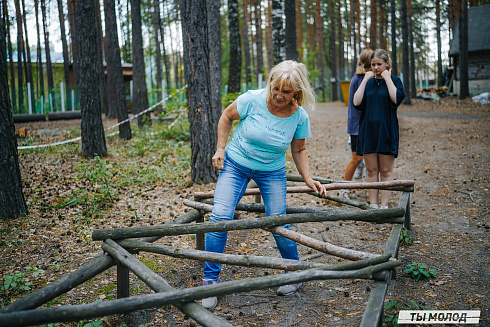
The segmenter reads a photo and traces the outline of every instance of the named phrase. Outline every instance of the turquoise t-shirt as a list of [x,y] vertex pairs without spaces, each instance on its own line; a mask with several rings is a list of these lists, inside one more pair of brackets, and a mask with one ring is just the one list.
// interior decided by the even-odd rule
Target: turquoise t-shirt
[[309,117],[305,110],[301,107],[291,116],[286,118],[277,117],[270,113],[267,107],[265,95],[265,89],[260,89],[246,92],[238,97],[237,102],[238,112],[241,118],[240,122],[233,135],[233,137],[226,148],[226,153],[233,160],[241,165],[254,170],[271,171],[285,167],[286,156],[286,152],[293,139],[304,139],[310,137],[310,124]]

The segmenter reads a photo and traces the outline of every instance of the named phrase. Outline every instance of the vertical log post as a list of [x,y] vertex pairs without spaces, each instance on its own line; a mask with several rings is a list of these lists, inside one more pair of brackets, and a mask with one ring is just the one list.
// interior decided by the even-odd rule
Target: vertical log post
[[117,299],[122,298],[129,297],[129,269],[120,263],[118,261],[117,266]]
[[[199,250],[205,250],[205,233],[196,233],[196,249]],[[200,213],[198,217],[196,219],[196,223],[203,223],[204,221],[204,215],[202,211],[200,211]]]

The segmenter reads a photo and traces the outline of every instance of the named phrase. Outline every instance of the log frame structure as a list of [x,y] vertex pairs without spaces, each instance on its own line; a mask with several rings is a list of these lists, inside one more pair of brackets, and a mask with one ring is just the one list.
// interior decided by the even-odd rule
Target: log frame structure
[[[397,260],[402,228],[411,229],[410,204],[410,194],[414,189],[414,181],[402,181],[371,183],[353,183],[314,178],[328,186],[326,190],[345,189],[364,189],[369,188],[397,190],[403,192],[397,209],[371,209],[365,203],[338,201],[364,210],[349,212],[306,207],[296,208],[288,207],[285,215],[274,216],[260,219],[254,218],[243,219],[244,213],[237,213],[232,221],[213,223],[204,223],[204,213],[212,210],[212,193],[195,193],[195,200],[184,200],[184,204],[194,209],[164,225],[114,229],[93,230],[92,239],[103,241],[102,248],[105,253],[73,273],[64,276],[58,280],[29,294],[0,310],[0,326],[24,326],[55,322],[77,321],[171,304],[203,326],[232,326],[229,322],[215,315],[194,301],[205,297],[226,295],[238,292],[243,292],[314,280],[341,279],[371,279],[374,283],[360,325],[361,327],[382,326],[384,303],[390,281],[395,277],[395,267],[402,263]],[[276,233],[321,252],[348,259],[353,261],[334,265],[272,257],[212,253],[204,251],[205,232],[250,229],[259,228]],[[175,289],[165,280],[132,255],[141,251],[157,253],[174,257],[252,267],[261,267],[293,271],[289,274],[281,274],[223,282],[219,284],[181,289]],[[278,226],[288,223],[333,221],[354,220],[376,223],[389,223],[394,224],[382,255],[347,249],[294,232]],[[64,306],[56,308],[35,309],[110,268],[117,265],[117,299],[98,303]],[[153,243],[165,235],[196,234],[196,250],[184,249]],[[129,296],[129,270],[153,290],[152,294]],[[264,212],[263,204],[239,202],[236,211]],[[302,186],[287,187],[290,193],[308,193],[318,197]],[[249,189],[246,194],[255,196],[255,201],[260,203],[260,192],[256,189]],[[288,181],[302,182],[301,177],[288,175]],[[328,200],[335,201],[341,198],[326,196]],[[255,187],[252,182],[249,187]]]

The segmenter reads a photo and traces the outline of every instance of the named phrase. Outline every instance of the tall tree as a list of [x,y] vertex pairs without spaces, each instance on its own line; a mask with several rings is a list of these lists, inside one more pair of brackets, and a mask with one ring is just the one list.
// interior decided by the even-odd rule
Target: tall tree
[[26,66],[26,80],[30,85],[27,91],[29,92],[28,97],[28,107],[30,102],[31,109],[35,109],[34,84],[32,69],[32,63],[29,42],[28,40],[27,23],[25,5],[25,0],[22,0],[22,7],[24,28],[25,40],[26,53],[27,57]]
[[351,34],[352,32],[352,41],[353,57],[351,70],[350,75],[352,76],[355,72],[357,64],[358,59],[358,55],[360,52],[358,40],[357,28],[356,27],[357,15],[359,14],[357,11],[357,1],[359,0],[351,0],[350,5],[350,14],[351,12],[350,20],[350,25],[352,29]]
[[191,140],[191,178],[193,182],[200,184],[208,184],[217,180],[217,171],[212,166],[212,157],[216,148],[217,140],[217,121],[212,109],[211,98],[208,43],[206,2],[198,0],[182,0],[180,4],[182,23],[182,29],[184,49],[184,66],[187,85],[187,93]]
[[[319,83],[321,92],[322,92],[323,99],[324,101],[326,96],[325,83],[325,74],[324,57],[323,34],[323,21],[321,15],[321,0],[316,0],[315,9],[315,23],[316,25],[315,32],[317,48],[316,54],[317,62],[317,66],[320,71],[320,79]],[[333,55],[335,58],[335,53]]]
[[440,4],[440,0],[435,0],[436,18],[436,28],[437,50],[437,85],[440,86],[444,85],[442,66],[442,50],[441,29],[441,23]]
[[42,15],[43,27],[45,46],[45,57],[47,70],[48,90],[48,94],[49,98],[47,100],[50,104],[50,108],[55,112],[56,104],[54,90],[54,80],[52,66],[50,51],[49,39],[48,24],[46,12],[46,5],[45,0],[41,0],[41,7]]
[[160,33],[160,40],[162,47],[162,53],[164,62],[165,72],[165,89],[167,89],[171,88],[170,75],[170,69],[169,58],[166,52],[165,31],[164,25],[160,15],[159,13],[158,21],[159,19]]
[[297,30],[296,19],[296,15],[295,0],[284,0],[285,24],[285,41],[286,59],[297,61],[299,61],[297,42],[297,36],[296,32]]
[[206,0],[207,10],[207,16],[209,59],[211,90],[211,98],[212,110],[211,112],[215,117],[213,121],[218,121],[221,114],[221,82],[222,78],[221,69],[221,35],[220,12],[220,0]]
[[73,88],[76,89],[78,88],[79,80],[79,69],[78,64],[79,60],[78,37],[78,33],[76,28],[75,13],[74,0],[67,0],[68,17],[69,25],[71,40],[71,44],[73,68],[74,84],[75,84]]
[[407,0],[401,0],[401,14],[402,36],[402,63],[403,83],[405,90],[405,97],[403,103],[409,105],[413,104],[411,102],[410,83],[409,58],[409,32],[407,10]]
[[13,60],[13,53],[11,40],[10,29],[10,19],[8,13],[7,1],[3,1],[3,14],[5,18],[4,19],[6,26],[7,36],[8,48],[8,52],[10,72],[10,82],[11,90],[12,108],[14,112],[17,109],[16,104],[17,97],[16,99],[15,77],[15,72]]
[[416,86],[415,73],[416,69],[415,65],[414,44],[414,35],[412,19],[413,12],[412,7],[412,0],[407,0],[407,14],[408,26],[410,54],[410,70],[409,68],[410,74],[410,90],[412,98],[416,98]]
[[80,104],[82,116],[81,121],[82,156],[86,157],[103,156],[107,155],[106,143],[101,114],[101,95],[99,91],[98,83],[93,83],[99,79],[99,74],[96,63],[98,59],[97,50],[97,39],[96,10],[94,1],[74,0],[75,18],[75,22],[77,31],[79,55],[79,78]]
[[468,66],[468,5],[467,0],[460,0],[460,12],[458,18],[458,23],[459,27],[458,31],[459,45],[459,57],[460,79],[460,91],[459,98],[464,99],[469,96]]
[[271,0],[272,28],[272,36],[273,50],[274,66],[281,62],[286,58],[285,51],[285,44],[283,22],[283,16],[284,12],[282,2],[281,0]]
[[397,50],[397,42],[396,25],[397,27],[396,20],[396,0],[390,0],[390,5],[391,27],[391,41],[392,51],[391,55],[392,69],[392,75],[397,76],[398,76],[398,71]]
[[337,19],[338,29],[337,28],[338,34],[338,53],[339,65],[338,63],[339,70],[338,74],[340,82],[344,81],[345,77],[345,67],[344,44],[344,31],[342,27],[345,24],[342,24],[342,10],[341,1],[338,1],[337,6],[337,11],[338,15]]
[[298,57],[298,61],[302,61],[303,59],[303,16],[301,8],[302,8],[302,1],[300,0],[294,0],[296,1],[295,6],[296,28],[296,38]]
[[[91,0],[94,1],[94,7],[96,11],[96,21],[95,19],[97,35],[96,33],[97,59],[96,63],[98,67],[97,69],[98,73],[99,87],[99,91],[101,94],[102,108],[102,112],[107,115],[109,106],[108,104],[107,91],[107,86],[104,65],[104,43],[102,29],[102,23],[100,7],[100,0]],[[109,118],[114,118],[115,116],[113,115]]]
[[[119,123],[128,119],[128,115],[125,96],[124,81],[121,62],[121,54],[118,39],[118,33],[115,6],[115,0],[104,0],[104,11],[105,29],[106,41],[107,81],[107,90],[108,96],[109,112],[114,112],[116,115]],[[119,126],[119,137],[123,139],[130,139],[132,136],[130,122],[128,121]]]
[[[6,54],[6,36],[4,18],[3,13],[0,17],[0,162],[2,166],[2,172],[0,175],[0,219],[14,219],[28,212],[28,208],[25,199],[22,187],[22,183],[19,165],[19,159],[17,149],[17,143],[10,99],[8,80]],[[5,10],[6,6],[1,5],[0,9]]]
[[248,21],[249,21],[248,8],[248,0],[242,0],[243,10],[242,30],[241,35],[243,42],[244,65],[245,67],[245,81],[248,85],[251,81],[251,69],[250,49]]
[[238,0],[229,0],[228,3],[229,36],[230,42],[230,56],[229,67],[228,90],[229,93],[235,93],[240,92],[241,66],[242,66],[241,53],[241,49],[240,45],[241,41],[239,28],[238,7]]
[[[133,57],[133,85],[132,108],[132,114],[138,114],[149,107],[146,82],[143,47],[142,31],[141,10],[141,0],[131,0],[132,37]],[[141,126],[152,124],[149,113],[138,116],[138,126],[143,127]]]
[[263,54],[262,50],[263,48],[262,29],[261,24],[261,0],[254,0],[254,9],[255,17],[254,15],[255,23],[255,30],[256,36],[255,38],[257,55],[256,56],[257,61],[256,66],[256,71],[257,75],[262,74],[264,65],[263,60]]
[[156,79],[158,97],[159,101],[162,99],[163,90],[162,89],[163,72],[162,67],[161,44],[160,40],[163,39],[163,33],[160,38],[161,23],[160,16],[160,4],[158,0],[153,0],[153,17],[155,40],[155,56],[157,72]]
[[22,56],[24,52],[23,36],[22,17],[20,10],[20,0],[15,0],[16,17],[17,27],[17,50],[18,54],[17,61],[17,66],[18,98],[19,112],[22,112],[24,105],[23,68],[24,63],[23,62]]
[[[329,0],[328,5],[329,9],[330,23],[329,29],[330,41],[330,55],[331,59],[332,91],[332,101],[338,101],[339,98],[338,93],[338,84],[336,52],[335,35],[335,0]],[[316,0],[319,1],[321,0]]]
[[377,32],[377,26],[378,22],[377,15],[377,0],[370,0],[370,27],[369,31],[370,39],[370,46],[373,50],[377,48],[377,42],[376,38]]
[[378,35],[377,40],[379,40],[377,43],[381,49],[387,49],[387,41],[386,32],[388,28],[388,20],[387,18],[388,16],[386,8],[387,6],[386,0],[378,0],[379,2],[378,10],[379,16],[379,24]]
[[272,17],[271,0],[266,0],[268,1],[267,12],[267,17],[266,34],[266,38],[267,60],[268,67],[271,68],[274,64],[273,46],[272,37]]
[[58,5],[60,25],[61,38],[62,44],[63,58],[63,62],[65,82],[65,89],[67,108],[74,110],[74,108],[71,108],[71,90],[70,81],[69,66],[70,62],[69,59],[68,46],[66,37],[65,26],[65,21],[62,0],[58,0]]

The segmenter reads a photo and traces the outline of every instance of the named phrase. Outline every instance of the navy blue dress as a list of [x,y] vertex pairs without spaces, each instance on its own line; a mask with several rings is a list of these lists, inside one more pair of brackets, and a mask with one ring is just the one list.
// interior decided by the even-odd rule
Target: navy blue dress
[[399,141],[399,128],[397,116],[397,108],[401,103],[405,96],[403,85],[399,77],[391,76],[392,80],[397,89],[396,96],[396,104],[391,101],[386,83],[384,79],[380,80],[373,78],[367,82],[363,99],[360,105],[355,107],[362,112],[361,113],[357,143],[357,155],[373,153],[378,153],[388,155],[398,155]]

